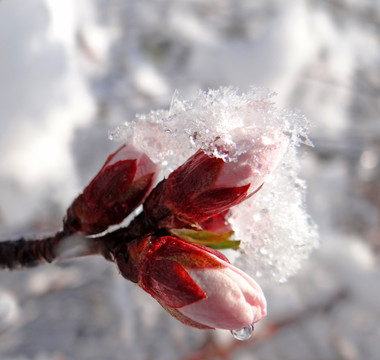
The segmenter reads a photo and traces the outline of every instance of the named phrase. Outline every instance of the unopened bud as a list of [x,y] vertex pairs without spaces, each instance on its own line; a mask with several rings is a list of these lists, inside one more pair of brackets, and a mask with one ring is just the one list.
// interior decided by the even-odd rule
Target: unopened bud
[[240,141],[247,150],[232,161],[226,161],[220,157],[210,155],[201,149],[191,157],[181,166],[173,172],[154,189],[144,204],[144,210],[148,217],[159,223],[161,227],[180,227],[203,222],[209,218],[225,211],[241,202],[259,190],[266,178],[274,169],[281,160],[288,143],[288,138],[280,133],[269,140],[261,138],[255,139],[241,137]]
[[126,278],[137,282],[139,286],[159,302],[163,308],[180,321],[187,325],[205,329],[210,328],[233,329],[241,328],[253,324],[266,315],[266,300],[260,287],[255,281],[242,271],[230,264],[227,258],[219,252],[204,246],[190,243],[172,236],[166,236],[160,237],[148,236],[143,239],[135,240],[130,243],[122,245],[115,254],[115,259],[121,272]]
[[85,234],[93,234],[101,232],[105,230],[111,225],[118,224],[136,208],[142,202],[152,189],[155,181],[158,166],[151,161],[148,156],[136,150],[132,147],[124,145],[114,153],[110,155],[100,171],[93,179],[80,195],[76,198],[68,210],[64,223],[65,230],[69,232],[77,232]]

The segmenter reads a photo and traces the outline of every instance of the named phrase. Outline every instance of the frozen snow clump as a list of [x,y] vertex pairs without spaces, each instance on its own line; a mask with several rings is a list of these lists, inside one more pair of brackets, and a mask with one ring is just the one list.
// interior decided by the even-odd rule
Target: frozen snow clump
[[232,224],[237,239],[241,240],[240,256],[235,259],[236,264],[252,275],[270,277],[274,278],[278,281],[284,281],[298,270],[302,260],[308,257],[311,251],[319,243],[316,228],[305,210],[304,201],[305,183],[298,178],[299,163],[297,157],[297,148],[301,142],[311,145],[307,137],[308,123],[305,117],[297,112],[289,110],[278,110],[272,101],[274,93],[264,89],[252,87],[247,93],[239,94],[236,88],[222,87],[216,90],[200,91],[194,99],[189,101],[181,98],[177,92],[174,95],[169,109],[152,111],[148,114],[137,115],[135,119],[120,126],[110,133],[110,138],[134,145],[137,149],[146,153],[152,160],[161,165],[161,176],[166,176],[202,147],[210,155],[222,158],[227,162],[235,161],[247,152],[252,153],[252,146],[259,153],[276,143],[279,137],[288,137],[287,146],[282,160],[273,173],[265,179],[265,183],[261,190],[249,199],[231,210],[229,220]]

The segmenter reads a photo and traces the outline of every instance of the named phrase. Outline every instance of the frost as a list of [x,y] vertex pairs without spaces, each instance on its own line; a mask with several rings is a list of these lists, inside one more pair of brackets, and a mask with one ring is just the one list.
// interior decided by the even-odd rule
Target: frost
[[305,183],[297,177],[298,170],[297,147],[302,142],[310,145],[307,137],[308,123],[302,114],[289,110],[278,110],[272,100],[274,93],[264,89],[252,87],[247,93],[239,94],[237,89],[230,87],[223,87],[215,90],[200,91],[193,100],[182,99],[178,92],[174,93],[169,110],[159,110],[136,116],[135,120],[127,122],[110,133],[110,138],[132,144],[139,150],[144,152],[155,162],[161,164],[162,176],[166,176],[197,151],[200,147],[211,155],[223,158],[225,162],[235,161],[254,147],[257,154],[273,146],[281,133],[288,138],[288,145],[281,163],[265,182],[263,188],[249,200],[232,209],[230,219],[236,234],[236,238],[242,241],[240,255],[236,261],[239,266],[252,275],[272,276],[279,281],[284,281],[298,270],[302,260],[308,257],[311,251],[317,245],[317,231],[305,210],[303,195]]
[[315,225],[305,210],[304,199],[305,183],[297,177],[297,167],[296,148],[291,146],[285,155],[282,163],[264,184],[261,190],[252,197],[232,210],[232,215],[230,219],[238,239],[241,239],[242,256],[237,259],[236,264],[253,276],[270,276],[283,283],[300,268],[302,261],[308,258],[311,252],[318,244],[318,233]]

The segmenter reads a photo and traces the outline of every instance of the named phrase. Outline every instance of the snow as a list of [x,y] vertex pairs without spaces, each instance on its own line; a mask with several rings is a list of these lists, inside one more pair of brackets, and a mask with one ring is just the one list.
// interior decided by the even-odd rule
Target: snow
[[[170,108],[166,110],[155,110],[145,114],[138,114],[134,120],[118,127],[109,134],[112,139],[133,145],[139,150],[145,153],[155,162],[161,165],[161,173],[166,176],[190,157],[200,148],[204,149],[209,155],[219,157],[228,162],[238,161],[246,154],[251,154],[254,168],[258,154],[264,154],[283,142],[285,149],[280,151],[277,162],[281,164],[267,180],[262,173],[260,183],[252,188],[256,189],[264,179],[264,188],[247,201],[233,209],[230,221],[236,234],[236,238],[242,241],[241,251],[237,264],[251,275],[270,276],[282,282],[297,272],[302,262],[319,243],[316,227],[305,210],[304,195],[305,184],[298,176],[299,165],[297,155],[297,149],[301,142],[311,144],[306,135],[310,124],[301,113],[287,109],[279,110],[274,103],[274,94],[268,90],[252,87],[245,94],[232,87],[223,87],[198,92],[197,96],[190,100],[183,99],[177,91],[172,98]],[[261,168],[266,167],[258,160]]]
[[[74,30],[73,25],[75,12],[72,6],[55,6],[50,2],[39,1],[25,3],[18,0],[11,2],[7,1],[0,3],[0,17],[7,20],[0,21],[0,46],[2,50],[0,60],[0,81],[2,88],[0,95],[1,122],[0,152],[7,155],[0,158],[0,171],[4,182],[1,188],[2,196],[14,199],[7,207],[2,203],[0,212],[5,223],[16,231],[35,216],[35,212],[41,210],[40,200],[64,202],[76,187],[75,176],[66,176],[75,171],[74,163],[70,153],[70,144],[75,128],[87,124],[94,110],[94,103],[77,63],[74,59],[75,51]],[[62,14],[65,18],[65,27],[61,25]]]
[[[379,359],[379,218],[380,58],[379,45],[380,3],[374,0],[359,1],[265,0],[171,1],[89,0],[60,2],[45,0],[2,0],[0,6],[0,232],[3,239],[21,234],[47,234],[59,229],[66,207],[96,173],[118,144],[107,139],[107,132],[127,122],[135,132],[122,135],[139,139],[145,132],[137,128],[136,114],[145,114],[147,120],[167,115],[171,107],[173,114],[180,114],[184,99],[197,99],[199,89],[240,88],[238,96],[249,93],[251,85],[270,89],[278,94],[273,100],[279,108],[300,108],[309,120],[309,128],[297,112],[282,113],[295,127],[287,131],[304,139],[301,129],[306,128],[314,147],[300,145],[292,147],[284,159],[294,159],[294,149],[301,161],[299,167],[281,165],[253,200],[237,210],[232,220],[242,224],[237,235],[245,242],[250,256],[238,260],[263,287],[268,301],[268,317],[256,326],[253,341],[236,345],[229,332],[204,332],[187,328],[170,317],[147,295],[121,277],[112,265],[97,257],[61,262],[24,271],[0,273],[0,357],[5,360],[84,359],[143,359],[189,359],[198,349],[204,358],[215,348],[214,358],[222,353],[232,359]],[[206,139],[196,139],[194,145],[186,139],[178,157],[173,150],[181,137],[173,132],[156,143],[157,155],[167,173]],[[315,228],[309,221],[308,212],[317,225],[322,244],[309,255],[315,244]],[[152,109],[168,109],[161,113],[148,113]],[[148,139],[140,146],[153,147]],[[170,105],[175,88],[179,91]]]
[[243,127],[246,132],[252,132],[252,138],[266,135],[270,138],[273,138],[272,132],[286,131],[287,121],[278,114],[271,103],[271,94],[266,90],[253,88],[246,94],[239,94],[237,89],[229,87],[223,87],[219,89],[211,89],[206,92],[199,91],[195,99],[191,100],[184,100],[178,92],[174,93],[169,110],[153,110],[147,114],[138,114],[135,120],[118,127],[110,133],[110,138],[132,144],[158,163],[162,164],[162,172],[166,175],[180,165],[200,148],[202,148],[211,155],[223,158],[223,154],[217,152],[213,144],[217,141],[228,153],[226,161],[236,161],[240,153],[247,151],[236,144],[238,140],[238,133]]

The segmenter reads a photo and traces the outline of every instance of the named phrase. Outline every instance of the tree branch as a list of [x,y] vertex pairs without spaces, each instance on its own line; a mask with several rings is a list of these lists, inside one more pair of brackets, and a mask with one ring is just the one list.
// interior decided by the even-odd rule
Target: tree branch
[[130,242],[132,240],[145,235],[153,231],[153,226],[147,219],[144,213],[140,213],[127,227],[120,228],[114,231],[98,236],[88,236],[77,234],[73,234],[66,231],[61,231],[52,236],[30,240],[23,237],[17,240],[11,240],[0,242],[0,269],[17,269],[33,267],[43,263],[50,263],[56,259],[66,259],[76,257],[95,255],[101,255],[109,261],[113,261],[113,251],[119,245]]

